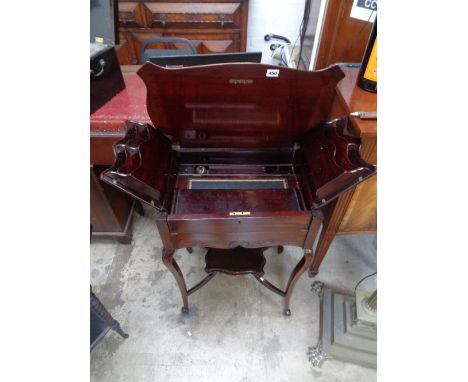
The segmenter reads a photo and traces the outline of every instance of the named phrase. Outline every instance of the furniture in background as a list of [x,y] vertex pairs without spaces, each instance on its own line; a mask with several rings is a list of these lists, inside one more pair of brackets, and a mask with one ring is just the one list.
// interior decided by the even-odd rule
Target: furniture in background
[[366,301],[359,300],[356,296],[342,294],[325,287],[320,281],[315,281],[311,288],[314,293],[318,295],[320,302],[320,310],[319,337],[316,345],[308,348],[309,361],[316,367],[321,367],[325,359],[335,359],[345,362],[349,362],[370,368],[377,368],[377,292],[373,293]]
[[90,0],[90,42],[105,44],[113,46],[119,43],[118,22],[118,0]]
[[145,93],[144,84],[135,73],[137,66],[123,66],[122,73],[126,87],[117,95],[91,115],[90,120],[90,178],[91,198],[90,202],[91,212],[91,222],[94,228],[93,233],[94,237],[115,239],[124,244],[130,243],[132,239],[132,225],[134,202],[129,196],[99,181],[100,173],[111,165],[114,159],[112,145],[125,135],[124,121],[130,119],[149,120],[145,106]]
[[[94,227],[93,237],[108,237],[117,239],[122,243],[131,243],[131,230],[133,203],[131,199],[100,182],[99,177],[103,167],[98,166],[102,163],[97,160],[92,163],[90,170],[90,213],[91,223]],[[90,111],[91,115],[97,111],[117,94],[123,90],[125,85],[120,66],[118,63],[115,50],[113,46],[91,43],[90,56]]]
[[318,47],[316,62],[314,70],[318,70],[339,62],[361,62],[369,37],[373,23],[350,17],[353,0],[327,0],[322,29],[321,36]]
[[[120,43],[117,48],[120,65],[141,64],[141,45],[150,38],[157,37],[180,37],[188,39],[194,43],[199,54],[208,53],[241,52],[246,50],[246,44],[248,9],[248,0],[169,0],[165,1],[157,0],[138,0],[134,1],[118,1],[118,16]],[[173,43],[165,46],[160,43],[152,44],[151,49],[178,49]]]
[[[101,173],[109,165],[103,165],[97,160],[96,164],[91,164],[90,169],[90,215],[91,223],[94,228],[92,236],[98,238],[102,238],[118,240],[122,244],[130,244],[132,239],[132,231],[133,213],[135,205],[134,201],[126,195],[101,182],[99,178]],[[99,154],[91,153],[92,158],[99,157]]]
[[114,330],[117,333],[124,338],[128,338],[130,336],[122,330],[118,321],[114,319],[101,302],[96,296],[93,292],[91,286],[90,291],[90,350],[92,350],[97,344],[106,334],[110,329]]
[[225,53],[203,54],[168,56],[151,57],[149,62],[164,67],[185,67],[205,65],[218,64],[225,63],[256,62],[260,63],[262,58],[262,52],[235,52],[233,53]]
[[[335,236],[341,234],[374,233],[377,229],[377,175],[365,181],[353,189],[346,192],[328,206],[327,217],[324,221],[321,233],[319,237],[315,251],[317,260],[309,270],[309,276],[315,276],[321,263],[327,252]],[[340,118],[356,111],[377,111],[377,95],[363,90],[356,84],[359,70],[358,68],[351,68],[341,65],[346,77],[337,85],[336,94],[329,118]],[[356,135],[360,137],[362,141],[360,153],[363,160],[372,164],[377,165],[377,119],[362,120],[357,117],[350,117],[349,129]]]
[[114,47],[109,45],[90,43],[90,112],[91,114],[99,108],[124,88],[125,86],[120,67]]
[[[141,46],[141,50],[140,54],[141,60],[141,64],[147,61],[150,61],[150,58],[154,57],[165,56],[180,56],[194,54],[198,54],[195,45],[191,41],[184,38],[162,37],[154,37],[147,40],[145,40]],[[149,45],[156,43],[172,43],[176,44],[185,45],[186,49],[147,49]]]

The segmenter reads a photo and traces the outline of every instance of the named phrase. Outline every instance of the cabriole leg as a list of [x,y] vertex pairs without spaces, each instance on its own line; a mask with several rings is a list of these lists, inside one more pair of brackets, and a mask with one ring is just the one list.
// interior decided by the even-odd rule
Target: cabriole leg
[[305,250],[304,255],[298,263],[292,272],[287,285],[284,300],[284,314],[290,317],[291,313],[289,306],[292,293],[297,282],[303,273],[311,266],[313,259],[313,254],[311,250]]
[[184,314],[188,313],[188,294],[185,281],[182,273],[177,263],[173,257],[175,251],[173,250],[164,249],[162,259],[164,264],[173,275],[176,280],[180,290],[182,298],[183,303],[182,312]]

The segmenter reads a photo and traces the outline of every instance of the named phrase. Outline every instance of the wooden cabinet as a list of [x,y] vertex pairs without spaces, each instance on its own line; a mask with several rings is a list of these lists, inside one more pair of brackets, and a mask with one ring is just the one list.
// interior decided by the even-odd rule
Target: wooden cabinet
[[350,17],[353,0],[327,0],[323,24],[322,27],[322,36],[319,43],[315,70],[322,69],[332,64],[340,62],[361,62],[373,24],[365,21]]
[[99,177],[103,169],[107,168],[107,166],[92,165],[90,169],[90,218],[93,229],[92,233],[92,237],[116,239],[123,244],[129,244],[132,239],[132,221],[134,202],[131,198],[106,184],[100,181]]
[[[175,0],[169,1],[149,0],[151,1],[119,1],[119,26],[120,44],[117,48],[119,58],[121,65],[140,63],[140,48],[143,41],[153,37],[182,37],[193,41],[199,54],[210,53],[239,52],[246,50],[246,42],[248,7],[248,0],[201,0],[197,1],[189,0],[180,1]],[[161,44],[151,44],[150,48],[157,49],[174,48],[173,44],[165,47]]]

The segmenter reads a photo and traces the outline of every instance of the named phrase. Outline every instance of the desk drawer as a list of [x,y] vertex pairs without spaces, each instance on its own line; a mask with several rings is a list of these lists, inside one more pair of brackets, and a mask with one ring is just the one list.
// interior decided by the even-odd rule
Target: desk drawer
[[296,231],[307,231],[310,220],[310,215],[306,214],[284,216],[264,216],[236,217],[202,218],[186,218],[182,215],[170,215],[168,218],[168,224],[171,233],[209,233],[219,237],[229,234],[236,233],[256,233],[263,232],[278,233]]
[[237,246],[241,246],[245,248],[257,248],[281,245],[290,245],[303,247],[304,242],[306,237],[307,231],[302,230],[300,231],[285,231],[281,233],[277,232],[255,232],[217,233],[189,233],[171,234],[173,244],[177,248],[183,248],[195,246],[201,247],[220,248],[233,248]]

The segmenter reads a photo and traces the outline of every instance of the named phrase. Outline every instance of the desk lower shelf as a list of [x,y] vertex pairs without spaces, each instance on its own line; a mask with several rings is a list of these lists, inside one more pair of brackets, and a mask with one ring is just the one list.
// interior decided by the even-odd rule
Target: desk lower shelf
[[[194,286],[188,289],[185,282],[183,275],[173,256],[175,251],[164,251],[163,258],[164,263],[175,277],[182,295],[183,302],[182,313],[189,313],[188,304],[188,296],[194,292],[200,289],[205,285],[219,272],[234,275],[239,275],[252,274],[258,282],[273,292],[284,298],[284,308],[283,313],[288,316],[291,314],[289,307],[290,298],[295,285],[299,278],[312,264],[313,257],[312,251],[306,250],[303,257],[294,268],[287,283],[285,290],[280,289],[265,278],[263,268],[266,262],[263,252],[266,248],[244,248],[239,246],[231,249],[220,249],[210,248],[205,256],[207,276]],[[277,251],[282,252],[283,248],[280,246]]]
[[209,249],[205,257],[206,264],[205,271],[208,273],[219,272],[234,275],[252,274],[258,276],[263,276],[264,272],[263,268],[265,264],[266,260],[263,254],[263,249],[250,249],[239,247],[231,249]]

